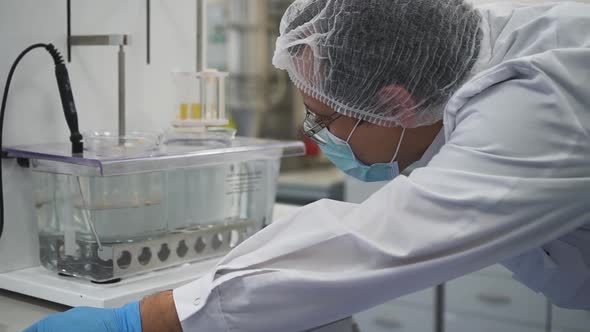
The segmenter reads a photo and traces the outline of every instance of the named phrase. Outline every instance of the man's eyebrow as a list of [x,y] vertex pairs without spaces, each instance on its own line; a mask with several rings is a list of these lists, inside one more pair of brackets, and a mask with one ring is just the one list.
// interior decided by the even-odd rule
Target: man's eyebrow
[[304,102],[303,103],[306,109],[307,110],[317,115],[319,115],[314,111],[313,111],[311,107],[307,104]]
[[304,102],[303,103],[307,110],[308,110],[312,113],[318,118],[326,119],[330,118],[331,115],[327,115],[319,113],[313,109],[314,108],[309,107],[309,105]]

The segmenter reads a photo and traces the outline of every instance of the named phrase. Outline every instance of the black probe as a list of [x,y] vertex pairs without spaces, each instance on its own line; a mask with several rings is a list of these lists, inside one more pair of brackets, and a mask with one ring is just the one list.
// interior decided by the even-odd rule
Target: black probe
[[79,131],[77,112],[71,87],[68,71],[61,55],[52,44],[48,44],[46,48],[54,60],[55,66],[55,73],[63,110],[70,133],[70,138],[72,155],[77,156],[81,156],[83,153],[83,145],[82,140],[83,138]]

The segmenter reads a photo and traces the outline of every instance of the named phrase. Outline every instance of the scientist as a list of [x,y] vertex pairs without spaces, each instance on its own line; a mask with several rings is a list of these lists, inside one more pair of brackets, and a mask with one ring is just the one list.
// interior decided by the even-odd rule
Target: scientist
[[[212,272],[187,285],[114,310],[80,308],[42,320],[27,331],[141,331],[231,331],[274,332],[301,331],[332,322],[406,294],[421,290],[500,262],[514,273],[514,278],[563,307],[590,310],[590,5],[565,2],[524,7],[507,5],[474,8],[462,0],[296,0],[283,16],[273,64],[286,71],[303,95],[307,110],[305,133],[319,143],[326,156],[348,175],[367,181],[392,181],[360,205],[322,199],[267,227],[227,255]],[[408,178],[398,173],[415,162],[420,166]]]

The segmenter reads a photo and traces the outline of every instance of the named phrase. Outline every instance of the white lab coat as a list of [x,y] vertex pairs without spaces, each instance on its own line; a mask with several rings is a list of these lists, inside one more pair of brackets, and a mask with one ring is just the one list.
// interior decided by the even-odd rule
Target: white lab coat
[[450,100],[444,113],[444,133],[431,149],[439,150],[425,167],[417,169],[408,177],[400,176],[361,204],[323,200],[299,209],[296,213],[273,224],[257,234],[223,258],[215,270],[194,282],[173,291],[176,307],[185,331],[282,331],[300,331],[334,321],[403,295],[433,286],[498,262],[504,262],[524,284],[547,295],[558,305],[590,309],[590,227],[590,191],[590,5],[563,3],[523,8],[502,6],[481,8],[485,36],[476,73]]

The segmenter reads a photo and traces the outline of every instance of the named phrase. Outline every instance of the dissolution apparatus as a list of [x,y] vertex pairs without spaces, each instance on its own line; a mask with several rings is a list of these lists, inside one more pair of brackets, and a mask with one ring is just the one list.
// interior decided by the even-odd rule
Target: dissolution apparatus
[[72,156],[67,144],[45,145],[5,148],[9,156],[29,160],[33,182],[33,203],[39,229],[40,261],[43,266],[62,275],[77,276],[96,282],[112,282],[128,276],[223,255],[270,222],[274,202],[281,157],[303,155],[304,148],[301,142],[283,142],[228,136],[227,132],[216,135],[214,130],[208,133],[171,131],[164,135],[148,133],[131,133],[124,137],[104,132],[85,134],[86,148],[83,156]]

